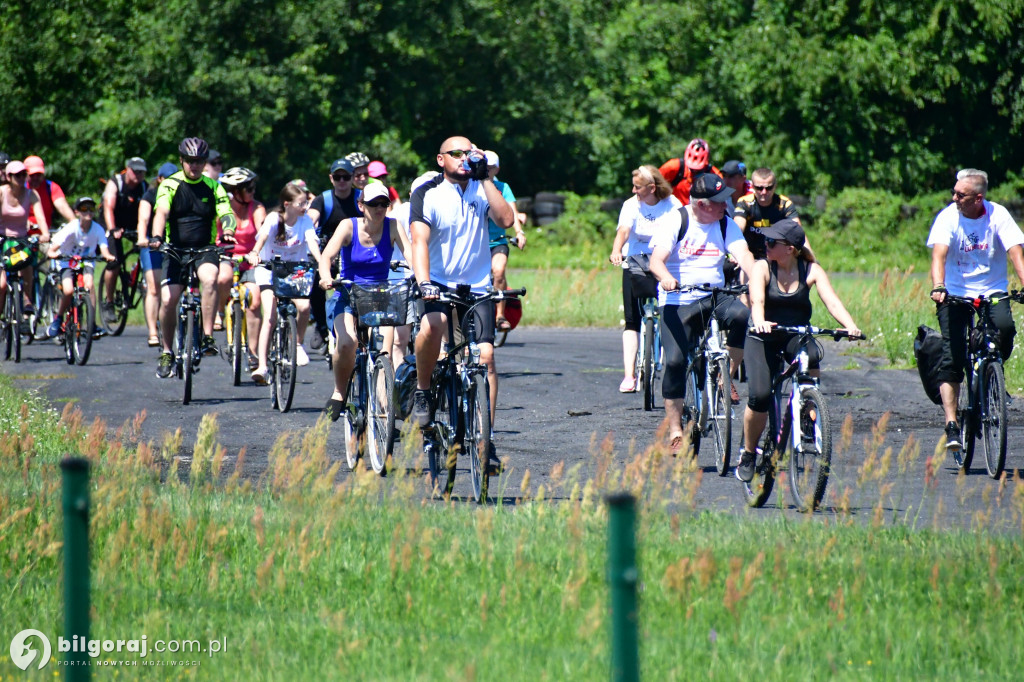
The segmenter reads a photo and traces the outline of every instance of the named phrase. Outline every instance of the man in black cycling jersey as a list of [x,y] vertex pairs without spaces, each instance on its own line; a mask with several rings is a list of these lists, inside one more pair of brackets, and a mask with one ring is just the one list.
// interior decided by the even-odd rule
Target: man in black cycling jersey
[[[158,188],[153,223],[153,239],[165,239],[171,247],[198,248],[214,245],[219,223],[225,242],[234,243],[235,220],[226,191],[218,182],[202,174],[210,149],[204,139],[192,137],[183,139],[179,147],[182,170],[165,179]],[[174,361],[171,349],[174,335],[177,304],[183,289],[185,271],[174,258],[166,258],[160,311],[162,351],[158,362],[157,377],[168,378],[171,374]],[[202,287],[201,300],[203,335],[201,355],[215,355],[219,352],[212,335],[218,294],[216,284],[220,259],[216,252],[210,252],[197,260],[197,273]]]
[[758,168],[751,176],[752,192],[737,200],[734,216],[734,220],[743,232],[749,248],[756,259],[766,259],[765,241],[760,229],[790,217],[800,224],[796,207],[789,198],[775,192],[776,178],[774,172],[767,168]]
[[131,157],[125,161],[125,169],[114,175],[107,181],[102,198],[102,207],[109,248],[118,260],[105,267],[103,274],[103,300],[100,306],[101,315],[105,323],[112,324],[115,318],[113,299],[120,267],[119,262],[125,257],[121,241],[125,230],[132,230],[137,227],[139,203],[148,188],[145,176],[147,169],[147,163],[140,157]]

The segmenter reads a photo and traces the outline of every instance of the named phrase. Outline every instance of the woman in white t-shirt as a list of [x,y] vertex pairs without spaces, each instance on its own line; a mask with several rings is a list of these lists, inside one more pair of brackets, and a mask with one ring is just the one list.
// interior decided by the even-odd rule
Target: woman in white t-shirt
[[[306,205],[306,192],[289,182],[279,193],[279,206],[267,216],[260,229],[254,247],[246,257],[253,265],[273,260],[277,255],[285,262],[308,261],[310,254],[317,263],[320,259],[318,240],[313,223],[305,213]],[[258,344],[258,367],[252,373],[252,379],[258,385],[266,385],[268,347],[272,328],[276,321],[276,299],[272,287],[272,275],[269,268],[261,266],[254,269],[255,283],[259,286],[262,308],[262,323],[260,328]],[[310,308],[308,299],[296,299],[298,341],[303,340],[308,322]],[[296,364],[301,367],[309,363],[309,358],[300,342],[296,349]]]
[[614,265],[621,266],[623,271],[622,289],[625,326],[622,337],[624,377],[618,390],[623,393],[635,392],[638,388],[635,372],[636,357],[639,347],[639,331],[642,320],[642,308],[644,300],[658,296],[657,282],[649,270],[648,263],[651,252],[650,242],[658,232],[677,233],[681,220],[678,209],[682,204],[672,195],[673,189],[654,166],[643,165],[632,172],[632,191],[634,195],[623,204],[618,221],[618,226],[609,259]]

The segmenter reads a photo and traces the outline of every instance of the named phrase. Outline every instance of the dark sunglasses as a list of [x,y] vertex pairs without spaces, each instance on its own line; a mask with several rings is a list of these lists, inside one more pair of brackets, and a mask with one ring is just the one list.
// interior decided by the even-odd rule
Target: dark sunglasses
[[470,150],[460,150],[456,149],[443,152],[442,153],[450,156],[455,159],[459,159],[466,155],[470,153]]
[[352,180],[352,175],[344,173],[336,173],[332,175],[333,180],[337,182],[346,182]]
[[756,191],[768,191],[774,188],[775,184],[773,184],[764,186],[754,185],[751,187]]
[[250,182],[242,185],[237,186],[237,190],[245,192],[255,192],[255,187],[254,183]]
[[368,203],[364,204],[366,206],[376,208],[384,208],[390,206],[390,202],[385,200],[375,200]]
[[194,157],[185,157],[184,160],[185,164],[194,165],[205,164],[207,160],[206,158]]
[[21,172],[9,174],[9,177],[18,178],[24,178],[28,176],[27,171],[21,171]]
[[963,193],[953,189],[951,192],[954,200],[959,201],[964,199],[977,193],[972,192],[970,193]]
[[221,166],[223,165],[222,160],[216,160],[214,161],[208,161],[208,163],[212,166]]
[[777,245],[790,245],[788,241],[771,238],[765,238],[765,242],[767,247],[774,247]]

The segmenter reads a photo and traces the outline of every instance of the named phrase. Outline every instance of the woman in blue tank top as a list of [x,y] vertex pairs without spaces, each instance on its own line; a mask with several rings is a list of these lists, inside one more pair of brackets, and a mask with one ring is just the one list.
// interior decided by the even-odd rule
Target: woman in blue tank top
[[[334,286],[329,266],[335,256],[340,256],[339,277],[361,284],[387,283],[393,251],[396,245],[409,258],[411,247],[407,236],[394,219],[385,217],[391,203],[387,189],[382,183],[374,182],[367,185],[358,201],[365,217],[348,219],[341,222],[324,248],[319,268],[321,288],[329,290]],[[327,305],[328,324],[337,342],[332,356],[335,387],[325,409],[332,420],[337,420],[343,408],[345,392],[354,368],[357,344],[356,319],[346,290],[338,290]],[[392,328],[384,328],[384,349],[390,348]]]

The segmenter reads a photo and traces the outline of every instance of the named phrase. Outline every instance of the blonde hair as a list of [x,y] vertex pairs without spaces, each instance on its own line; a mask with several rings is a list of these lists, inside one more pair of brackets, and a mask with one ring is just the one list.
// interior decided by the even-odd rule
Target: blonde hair
[[659,200],[663,200],[673,193],[673,189],[657,168],[652,165],[643,165],[632,171],[632,177],[640,179],[644,184],[655,184],[655,195]]

